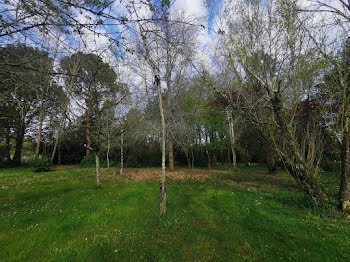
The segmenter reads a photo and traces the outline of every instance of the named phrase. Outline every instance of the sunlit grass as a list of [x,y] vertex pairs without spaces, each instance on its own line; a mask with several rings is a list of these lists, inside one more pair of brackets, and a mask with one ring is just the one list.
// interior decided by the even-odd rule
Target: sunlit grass
[[104,180],[101,190],[95,187],[93,169],[82,169],[76,168],[45,173],[34,173],[25,168],[0,170],[0,261],[350,261],[350,224],[347,218],[335,212],[325,211],[325,215],[310,204],[306,197],[295,188],[293,181],[281,173],[269,177],[262,168],[253,166],[254,168],[242,168],[236,172],[206,180],[172,180],[167,183],[167,215],[163,218],[159,218],[159,183],[155,181],[125,182],[115,179]]

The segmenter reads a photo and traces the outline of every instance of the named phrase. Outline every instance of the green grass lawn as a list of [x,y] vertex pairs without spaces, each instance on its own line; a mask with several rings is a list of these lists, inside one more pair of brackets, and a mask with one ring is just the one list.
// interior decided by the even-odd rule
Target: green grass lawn
[[[102,189],[95,188],[94,169],[73,168],[45,173],[34,173],[24,168],[0,170],[0,261],[350,261],[350,219],[329,207],[326,211],[315,207],[295,186],[292,180],[285,174],[268,175],[265,170],[258,166],[247,168],[241,167],[237,172],[222,171],[217,175],[213,170],[213,178],[169,180],[167,184],[167,215],[163,218],[159,218],[159,183],[154,180],[142,180],[135,182],[106,176],[102,176]],[[330,195],[334,194],[337,180],[334,174],[322,173],[327,179]]]

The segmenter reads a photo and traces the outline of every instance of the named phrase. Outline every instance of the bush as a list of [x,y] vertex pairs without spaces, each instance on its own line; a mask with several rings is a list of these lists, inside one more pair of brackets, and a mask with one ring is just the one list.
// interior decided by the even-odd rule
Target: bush
[[27,162],[34,172],[46,172],[51,171],[50,166],[49,159],[45,156],[38,156],[40,157],[35,157],[31,159]]
[[85,168],[89,168],[97,166],[96,165],[95,163],[95,159],[94,155],[88,155],[90,156],[85,156],[83,160],[80,162],[80,166]]
[[[91,168],[96,167],[96,163],[95,156],[93,155],[88,155],[90,156],[85,156],[83,160],[80,163],[80,167],[89,168]],[[107,161],[104,157],[103,159],[100,155],[100,168],[107,168]],[[114,167],[118,165],[117,164],[114,160],[110,159],[110,167]]]

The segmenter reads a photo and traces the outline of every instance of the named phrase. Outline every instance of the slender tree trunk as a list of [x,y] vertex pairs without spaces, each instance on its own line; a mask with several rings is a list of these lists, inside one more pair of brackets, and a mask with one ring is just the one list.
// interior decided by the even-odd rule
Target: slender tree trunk
[[160,113],[161,117],[162,135],[162,173],[160,191],[160,216],[165,215],[166,209],[166,186],[165,188],[166,172],[165,160],[166,156],[166,130],[164,113],[163,104],[162,93],[160,84],[159,69],[156,64],[153,60],[151,56],[149,51],[149,47],[147,43],[146,38],[143,33],[142,27],[140,25],[140,31],[144,45],[145,49],[145,56],[146,60],[148,60],[150,65],[152,66],[153,73],[155,78],[154,81],[155,86],[158,92],[159,106]]
[[228,110],[226,110],[227,118],[229,126],[230,142],[231,149],[232,155],[232,169],[235,170],[236,168],[236,159],[235,144],[235,140],[234,127],[232,113]]
[[61,137],[61,132],[62,126],[65,120],[65,112],[62,116],[60,125],[59,126],[57,133],[57,137],[56,137],[54,146],[51,156],[50,160],[50,164],[54,164],[53,163],[55,157],[55,154],[58,146],[59,140],[60,135]]
[[213,161],[215,165],[218,165],[217,152],[216,147],[213,152]]
[[7,129],[5,141],[6,146],[5,149],[6,150],[5,154],[6,158],[6,162],[9,163],[11,162],[10,149],[11,151],[11,130],[9,126]]
[[110,141],[109,128],[108,121],[107,124],[107,152],[106,156],[107,162],[107,167],[109,170],[110,166],[110,162],[109,158],[110,150]]
[[[43,87],[45,86],[41,86],[40,102],[39,115],[39,124],[37,141],[36,150],[35,152],[36,156],[39,156],[41,140],[42,136],[42,128],[45,115],[44,108],[45,110],[45,98],[44,100],[45,95],[47,95],[50,88],[51,87],[50,72],[46,72],[48,73],[47,77],[45,81],[46,85],[45,84],[46,88]],[[58,43],[55,47],[55,49],[53,55],[53,59],[54,61],[57,57],[57,53],[59,48],[59,44]],[[42,70],[45,70],[50,68],[42,68]],[[37,97],[39,101],[39,97],[37,95]]]
[[25,127],[22,123],[18,129],[18,130],[16,138],[16,142],[15,153],[13,159],[14,163],[18,165],[21,163],[21,159],[23,144],[24,137],[25,131]]
[[208,149],[208,135],[206,131],[205,133],[205,142],[206,144],[205,149],[208,160],[208,169],[211,169],[211,160],[210,153]]
[[86,148],[86,156],[89,156],[91,153],[91,139],[90,135],[91,121],[91,95],[89,92],[88,96],[87,107],[86,125],[86,139],[87,143]]
[[[124,128],[123,130],[124,120],[122,125],[121,132],[121,139],[120,152],[121,156],[120,161],[120,175],[124,174],[123,173],[124,163]],[[124,104],[122,107],[123,121],[124,119]]]
[[42,129],[44,117],[43,102],[42,100],[40,107],[39,120],[39,124],[38,133],[36,149],[35,154],[37,156],[39,156],[40,146],[41,143]]
[[165,215],[166,209],[166,189],[165,185],[166,173],[165,158],[166,160],[166,130],[164,113],[163,106],[162,92],[161,91],[160,81],[159,77],[155,74],[155,83],[157,86],[158,95],[159,101],[159,106],[161,118],[162,134],[162,175],[161,179],[160,196],[160,216]]
[[25,114],[23,108],[22,111],[21,121],[18,127],[17,126],[17,131],[15,153],[13,158],[13,162],[17,165],[20,165],[21,163],[21,159],[22,153],[23,143],[25,132],[26,127],[25,122]]
[[186,160],[187,158],[188,168],[191,168],[191,160],[189,155],[189,151],[187,149],[185,152]]
[[123,146],[124,141],[123,136],[123,131],[122,129],[121,139],[121,143],[120,152],[121,156],[120,161],[120,172],[121,176],[123,174],[124,162],[124,151],[123,153],[124,149],[123,151],[124,144]]
[[[171,83],[172,73],[171,54],[171,48],[169,44],[170,40],[170,34],[168,26],[168,23],[166,22],[166,51],[166,62],[167,60],[166,69],[166,74],[167,94],[167,105],[169,114],[168,119],[170,119],[171,111],[172,88]],[[169,164],[169,168],[172,172],[173,171],[175,166],[174,163],[174,155],[173,142],[173,138],[171,132],[168,132],[168,142]]]
[[[52,164],[54,159],[57,147],[59,140],[60,135],[61,137],[61,129],[63,128],[65,120],[66,120],[66,114],[70,100],[72,94],[74,81],[74,76],[70,79],[69,84],[69,88],[68,95],[64,108],[61,118],[61,121],[60,121],[58,130],[57,135],[54,146],[51,156],[50,160],[50,164]],[[75,75],[79,67],[75,65],[72,71],[72,75]]]
[[193,170],[194,166],[195,159],[194,155],[193,148],[191,148],[191,153],[192,161],[192,165],[191,167]]
[[341,173],[341,177],[339,193],[339,205],[340,209],[344,212],[350,212],[350,134],[349,129],[350,119],[349,111],[350,81],[349,77],[350,75],[349,69],[350,47],[350,39],[348,36],[344,49],[344,55],[343,59],[347,62],[341,74],[344,74],[345,78],[340,81],[344,89],[343,101],[344,105],[344,110],[342,115],[344,120],[342,121],[343,129],[342,140]]
[[210,140],[210,144],[214,145],[214,148],[211,150],[212,154],[213,159],[212,157],[212,159],[215,165],[216,165],[218,164],[217,157],[216,139],[214,133],[214,131],[212,130],[210,130],[209,135]]
[[347,116],[346,115],[344,123],[345,122],[343,135],[342,142],[342,155],[341,176],[341,180],[339,194],[339,205],[340,209],[344,212],[350,212],[350,144],[349,121],[349,117]]
[[231,155],[230,148],[227,148],[226,158],[226,162],[229,164],[231,161]]
[[101,186],[100,175],[100,164],[98,152],[95,152],[95,156],[96,168],[96,186],[99,187]]
[[58,165],[61,165],[61,152],[62,154],[61,149],[62,137],[60,134],[59,138],[58,149],[57,148],[58,154],[58,163],[57,161]]
[[198,131],[198,141],[197,148],[200,161],[201,162],[203,158],[203,153],[202,146],[201,141],[202,143],[202,139],[201,130],[199,126]]

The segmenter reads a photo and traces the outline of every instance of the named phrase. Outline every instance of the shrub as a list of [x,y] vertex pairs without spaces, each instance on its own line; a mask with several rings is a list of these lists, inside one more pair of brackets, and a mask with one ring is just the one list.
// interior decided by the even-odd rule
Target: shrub
[[[80,167],[89,168],[91,168],[96,167],[96,163],[95,156],[93,155],[88,155],[90,156],[85,156],[83,160],[80,163]],[[107,166],[107,161],[104,157],[103,159],[100,155],[100,168],[106,168]],[[114,167],[118,165],[117,164],[114,160],[110,159],[110,167]]]
[[38,156],[40,157],[35,157],[31,162],[31,166],[34,172],[47,172],[51,170],[50,167],[49,159],[45,156]]
[[83,167],[88,168],[97,166],[95,164],[95,159],[94,155],[88,155],[90,156],[85,156],[83,160],[80,162],[80,166]]

